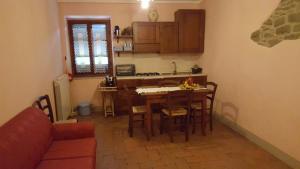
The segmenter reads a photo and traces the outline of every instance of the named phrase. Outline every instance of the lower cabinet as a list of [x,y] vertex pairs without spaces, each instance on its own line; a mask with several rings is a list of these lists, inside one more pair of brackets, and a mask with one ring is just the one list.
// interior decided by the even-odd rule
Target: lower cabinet
[[[128,114],[127,100],[128,98],[125,91],[124,90],[124,85],[126,85],[130,90],[134,90],[137,88],[135,87],[144,86],[153,86],[158,85],[159,82],[163,80],[175,80],[181,82],[183,82],[188,77],[169,77],[171,78],[167,78],[147,79],[126,79],[117,80],[118,93],[117,94],[115,98],[115,113],[118,115]],[[201,85],[205,85],[205,84],[207,81],[207,76],[194,76],[193,78],[195,82]],[[134,102],[139,102],[140,99],[135,97]]]

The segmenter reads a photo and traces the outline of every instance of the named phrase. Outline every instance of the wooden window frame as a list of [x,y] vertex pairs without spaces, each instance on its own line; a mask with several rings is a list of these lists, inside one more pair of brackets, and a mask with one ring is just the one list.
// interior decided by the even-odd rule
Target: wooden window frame
[[[72,71],[74,77],[84,77],[103,76],[109,74],[109,75],[113,75],[113,63],[112,44],[111,25],[111,21],[107,19],[108,20],[67,20],[70,48]],[[75,55],[74,48],[74,41],[72,27],[75,24],[87,24],[88,42],[90,60],[91,64],[90,63],[91,68],[91,72],[85,73],[80,73],[76,71]],[[93,48],[92,37],[92,25],[95,24],[105,24],[106,26],[106,39],[107,43],[108,61],[108,69],[106,73],[93,73],[95,72]]]

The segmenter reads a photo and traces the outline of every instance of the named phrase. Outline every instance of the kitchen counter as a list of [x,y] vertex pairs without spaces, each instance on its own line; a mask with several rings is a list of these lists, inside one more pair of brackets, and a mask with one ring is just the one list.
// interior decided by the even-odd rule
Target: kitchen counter
[[208,75],[202,74],[196,74],[189,73],[185,74],[175,74],[177,75],[169,74],[163,74],[156,76],[116,76],[117,80],[123,80],[138,79],[160,79],[167,78],[182,77],[193,77],[206,76]]

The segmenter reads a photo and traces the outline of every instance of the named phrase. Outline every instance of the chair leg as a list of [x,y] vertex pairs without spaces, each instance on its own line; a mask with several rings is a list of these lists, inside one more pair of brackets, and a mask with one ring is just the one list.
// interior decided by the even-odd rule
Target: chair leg
[[170,139],[170,143],[171,141],[173,144],[174,141],[173,136],[172,125],[172,121],[171,123],[172,118],[170,117],[168,117],[168,123],[167,121],[168,125],[168,131]]
[[130,133],[130,126],[131,124],[130,121],[131,123],[130,116],[129,114],[128,121],[128,133]]
[[187,116],[189,115],[185,116],[185,141],[188,141],[189,139],[189,116]]
[[142,114],[142,127],[145,127],[145,122],[144,124],[145,118],[145,114]]
[[151,132],[152,136],[155,136],[154,132],[154,128],[152,127],[154,127],[153,123],[153,119],[152,117],[151,124]]
[[160,134],[163,134],[164,122],[164,118],[163,113],[160,113]]
[[210,119],[210,131],[213,131],[213,112],[211,108],[210,110],[210,115],[209,113]]
[[132,137],[133,137],[133,116],[131,115],[129,115],[129,127],[128,132],[129,130],[129,136]]
[[192,112],[191,115],[189,117],[189,123],[193,124],[193,118],[194,116]]
[[192,130],[192,134],[195,134],[196,130],[196,116],[197,118],[196,113],[194,110],[192,114],[193,114],[192,126],[193,126]]

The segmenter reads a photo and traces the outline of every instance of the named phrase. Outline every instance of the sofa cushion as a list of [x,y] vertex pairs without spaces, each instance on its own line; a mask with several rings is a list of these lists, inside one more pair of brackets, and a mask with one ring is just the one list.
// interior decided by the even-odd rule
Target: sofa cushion
[[43,160],[61,159],[68,158],[88,157],[95,157],[96,151],[96,142],[95,138],[85,138],[85,139],[65,140],[57,141],[53,141],[52,145],[50,147],[45,155],[44,154]]
[[1,169],[31,169],[35,168],[42,158],[52,141],[52,125],[49,120],[45,113],[38,109],[34,108],[27,108],[1,127],[0,128],[0,161]]
[[41,162],[36,169],[94,169],[95,167],[94,160],[92,157],[90,157],[85,158],[79,158],[69,159],[51,160],[47,160],[41,161]]
[[76,139],[92,137],[95,137],[94,133],[95,131],[95,127],[93,123],[89,122],[81,122],[77,123],[73,123],[55,124],[53,126],[53,136],[54,140],[59,140]]

